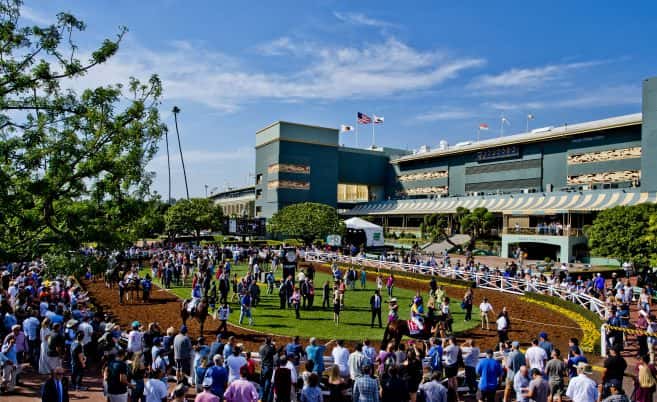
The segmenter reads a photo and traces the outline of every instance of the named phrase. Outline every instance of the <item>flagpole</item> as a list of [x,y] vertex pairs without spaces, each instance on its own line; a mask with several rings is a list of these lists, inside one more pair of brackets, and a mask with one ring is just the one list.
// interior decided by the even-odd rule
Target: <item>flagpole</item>
[[375,145],[375,134],[374,129],[375,123],[374,119],[375,121],[374,113],[372,113],[372,119],[371,123],[372,127],[372,149],[374,149]]
[[358,131],[358,127],[359,123],[358,122],[358,117],[357,119],[356,124],[355,128],[356,126],[356,148],[359,148],[359,144]]

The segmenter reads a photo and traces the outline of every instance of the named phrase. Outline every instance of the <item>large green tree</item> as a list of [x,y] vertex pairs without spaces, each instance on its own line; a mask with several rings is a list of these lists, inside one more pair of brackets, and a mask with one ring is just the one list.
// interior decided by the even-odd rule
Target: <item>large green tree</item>
[[624,261],[630,261],[640,266],[648,264],[650,256],[655,252],[646,236],[650,218],[657,210],[657,204],[642,204],[634,206],[620,206],[601,211],[591,226],[586,229],[591,254],[596,256],[614,258]]
[[650,262],[652,266],[657,266],[657,210],[650,215],[648,225],[646,231],[645,239],[648,243],[650,251]]
[[206,198],[194,198],[187,200],[181,200],[177,202],[166,211],[165,218],[166,232],[171,237],[186,234],[194,234],[199,237],[202,230],[210,230],[217,231],[221,229],[223,224],[223,215],[221,207],[215,204],[210,200]]
[[36,254],[44,242],[64,251],[74,249],[86,242],[94,242],[102,247],[116,247],[130,241],[131,226],[143,213],[141,200],[149,198],[152,175],[146,171],[146,165],[157,150],[157,145],[166,128],[160,121],[158,109],[162,88],[159,78],[153,74],[145,83],[126,76],[127,85],[111,84],[76,92],[68,88],[73,81],[107,60],[117,52],[126,30],[122,27],[114,39],[107,39],[84,60],[80,58],[75,36],[86,28],[84,23],[69,13],[58,13],[56,22],[48,26],[26,26],[20,16],[21,0],[2,0],[0,4],[0,258],[22,258]]
[[281,236],[298,238],[303,240],[307,244],[311,244],[313,240],[319,238],[323,239],[330,234],[342,234],[344,231],[344,224],[340,219],[336,209],[322,203],[302,203],[294,204],[283,208],[274,214],[268,223],[268,229],[270,233]]
[[469,211],[461,217],[460,221],[461,231],[471,235],[471,244],[474,245],[475,240],[490,230],[495,221],[494,214],[483,207],[479,207]]
[[447,220],[445,216],[446,215],[434,214],[424,216],[423,222],[420,225],[420,229],[423,237],[432,242],[438,241],[441,239],[449,239],[449,236],[447,232],[448,224]]

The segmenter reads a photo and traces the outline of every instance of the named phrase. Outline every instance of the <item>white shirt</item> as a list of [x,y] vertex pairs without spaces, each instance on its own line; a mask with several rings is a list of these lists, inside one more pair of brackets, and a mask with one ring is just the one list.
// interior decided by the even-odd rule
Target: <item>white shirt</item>
[[584,374],[580,374],[570,380],[566,393],[567,396],[572,399],[573,402],[595,402],[598,397],[598,389],[596,383],[585,375]]
[[229,383],[240,378],[239,372],[241,367],[247,364],[246,359],[242,356],[230,355],[226,360],[226,365],[229,370],[229,374],[228,381]]
[[486,313],[492,311],[493,309],[492,305],[490,303],[486,302],[482,302],[479,308],[482,313]]
[[539,346],[533,346],[528,348],[525,354],[525,358],[530,368],[536,368],[543,372],[545,363],[547,359],[547,355],[544,349]]
[[143,346],[143,335],[140,331],[136,330],[131,330],[128,336],[128,340],[127,351],[132,352],[142,352]]
[[81,340],[83,345],[87,345],[92,340],[93,328],[88,322],[83,322],[79,324],[78,329],[79,331],[83,332],[84,336],[85,337]]
[[505,317],[504,316],[500,316],[496,321],[497,325],[497,329],[498,331],[505,330],[507,327],[507,321]]
[[146,402],[161,402],[164,397],[165,399],[168,395],[167,385],[162,381],[158,379],[150,379],[145,382],[144,388],[144,394],[146,397]]
[[349,373],[348,363],[349,357],[349,351],[345,348],[340,346],[336,346],[332,351],[332,355],[335,363],[339,366],[340,371],[340,375],[346,377]]

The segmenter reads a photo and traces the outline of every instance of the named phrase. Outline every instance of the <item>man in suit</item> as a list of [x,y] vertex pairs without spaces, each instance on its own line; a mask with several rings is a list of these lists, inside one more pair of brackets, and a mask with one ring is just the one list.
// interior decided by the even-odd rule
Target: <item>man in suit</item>
[[55,367],[51,376],[43,385],[41,394],[42,398],[42,402],[69,402],[68,386],[68,382],[66,378],[64,378],[64,369],[61,367]]
[[374,326],[375,317],[378,317],[378,322],[379,328],[382,328],[381,313],[382,299],[379,291],[380,290],[376,289],[370,299],[371,311],[371,327],[375,327]]

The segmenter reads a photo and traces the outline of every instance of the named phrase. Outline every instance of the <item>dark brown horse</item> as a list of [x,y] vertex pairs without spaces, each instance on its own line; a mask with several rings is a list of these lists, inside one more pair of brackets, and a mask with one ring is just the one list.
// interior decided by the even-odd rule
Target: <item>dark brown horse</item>
[[188,318],[193,317],[197,319],[200,325],[200,335],[203,336],[204,326],[205,321],[208,316],[208,303],[206,299],[202,298],[193,311],[190,313],[187,309],[188,304],[191,302],[191,299],[187,299],[182,302],[180,314],[183,325],[186,325]]
[[394,340],[397,346],[400,343],[403,336],[407,336],[416,339],[426,340],[433,336],[440,331],[442,334],[442,326],[440,321],[435,318],[426,317],[424,321],[424,325],[423,330],[416,334],[411,334],[409,329],[407,320],[396,320],[389,322],[385,329],[381,348],[385,349],[388,343]]

